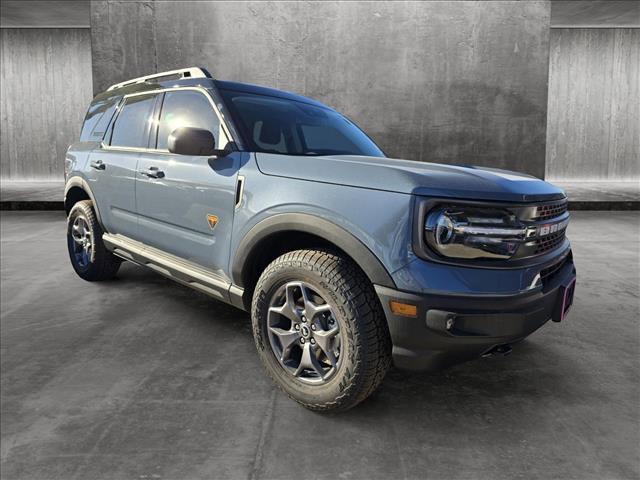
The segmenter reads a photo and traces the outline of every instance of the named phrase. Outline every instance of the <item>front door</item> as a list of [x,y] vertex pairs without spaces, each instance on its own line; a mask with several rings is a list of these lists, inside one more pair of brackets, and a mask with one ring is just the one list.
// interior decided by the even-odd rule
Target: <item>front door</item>
[[167,149],[167,139],[174,129],[185,126],[209,129],[214,135],[218,148],[224,148],[228,140],[217,115],[207,95],[198,89],[183,89],[166,92],[160,110],[155,150],[141,155],[138,165],[138,174],[136,184],[136,199],[139,229],[138,240],[206,268],[228,281],[228,276],[224,273],[228,264],[230,243],[235,203],[237,175],[241,156],[237,153],[218,158],[211,158],[204,156],[188,156],[169,153]]

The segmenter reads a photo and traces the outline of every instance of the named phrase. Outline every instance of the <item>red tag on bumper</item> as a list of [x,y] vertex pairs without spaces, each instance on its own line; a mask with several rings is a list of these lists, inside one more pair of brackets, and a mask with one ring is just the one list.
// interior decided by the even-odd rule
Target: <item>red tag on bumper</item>
[[558,302],[553,315],[552,320],[558,322],[563,321],[566,317],[573,303],[576,281],[575,276],[566,286],[562,286],[558,298]]

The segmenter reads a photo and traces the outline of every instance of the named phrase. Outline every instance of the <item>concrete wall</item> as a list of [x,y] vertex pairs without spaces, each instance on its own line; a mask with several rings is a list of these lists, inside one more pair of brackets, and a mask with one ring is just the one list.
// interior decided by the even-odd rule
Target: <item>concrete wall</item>
[[311,96],[340,110],[360,124],[391,156],[422,160],[489,165],[529,172],[540,177],[544,176],[550,11],[548,1],[423,2],[168,2],[92,1],[91,14],[94,91],[135,76],[191,65],[205,65],[216,77],[273,86]]
[[77,140],[86,109],[92,97],[90,35],[88,29],[25,29],[3,28],[0,32],[0,96],[1,110],[0,133],[0,177],[4,180],[63,180],[64,156],[69,144]]
[[546,173],[549,179],[562,180],[640,180],[640,29],[600,29],[552,29],[551,42]]

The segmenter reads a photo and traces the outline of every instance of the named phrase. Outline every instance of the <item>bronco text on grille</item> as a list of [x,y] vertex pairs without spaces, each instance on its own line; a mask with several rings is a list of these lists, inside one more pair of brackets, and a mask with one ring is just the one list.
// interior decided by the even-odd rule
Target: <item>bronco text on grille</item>
[[552,250],[560,246],[564,241],[569,220],[569,215],[567,211],[567,200],[563,201],[536,207],[536,213],[532,220],[539,222],[548,220],[551,221],[540,226],[535,230],[536,235],[534,255],[538,255]]

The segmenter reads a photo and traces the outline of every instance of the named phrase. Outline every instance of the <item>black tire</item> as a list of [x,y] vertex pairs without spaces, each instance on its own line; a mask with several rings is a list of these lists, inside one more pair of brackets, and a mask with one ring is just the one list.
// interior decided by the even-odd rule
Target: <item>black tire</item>
[[[391,341],[384,313],[371,283],[358,266],[349,259],[330,251],[320,250],[298,250],[284,254],[268,265],[258,280],[254,293],[252,305],[252,322],[255,341],[260,358],[270,377],[291,398],[309,409],[318,411],[343,410],[351,408],[371,395],[381,383],[391,364]],[[330,379],[320,385],[310,385],[301,381],[286,369],[276,357],[268,336],[268,311],[275,293],[289,282],[299,281],[311,286],[332,308],[334,320],[338,322],[342,338],[340,356],[341,360]]]
[[[72,208],[67,219],[67,240],[69,255],[73,268],[80,277],[88,281],[100,281],[112,279],[120,267],[122,260],[106,249],[102,239],[103,231],[96,217],[92,203],[89,199],[77,202]],[[86,255],[87,261],[83,261],[82,249],[74,238],[74,225],[85,226],[89,230],[88,241],[90,248],[90,254]]]

